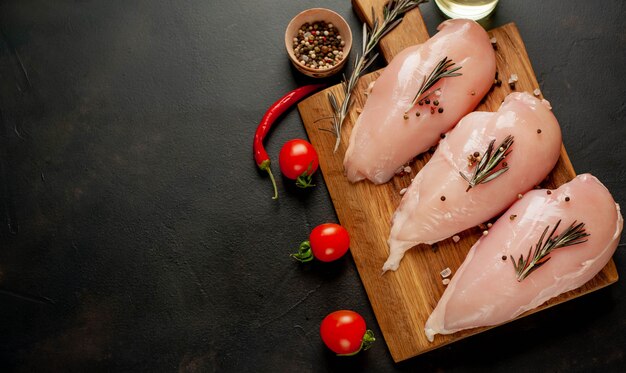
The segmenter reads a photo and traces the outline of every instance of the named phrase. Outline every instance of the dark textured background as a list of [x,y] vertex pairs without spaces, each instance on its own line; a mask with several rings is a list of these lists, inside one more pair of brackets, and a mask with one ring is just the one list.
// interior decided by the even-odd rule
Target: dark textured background
[[[280,200],[272,201],[270,181],[256,169],[251,152],[252,133],[266,108],[285,92],[307,81],[291,68],[282,43],[284,29],[291,17],[303,9],[323,5],[347,17],[359,41],[360,27],[348,1],[89,0],[0,0],[0,371],[302,371],[530,371],[616,371],[625,366],[626,283],[623,279],[611,287],[399,364],[392,363],[350,255],[335,264],[299,266],[287,256],[317,223],[337,220],[322,178],[316,176],[317,188],[302,192],[279,178]],[[626,48],[625,6],[623,1],[501,1],[492,25],[517,22],[542,88],[560,122],[571,160],[578,173],[591,172],[601,179],[623,206],[626,201],[625,172]],[[326,314],[341,307],[359,311],[381,340],[370,351],[353,358],[337,358],[327,351],[318,338],[319,323]],[[276,160],[281,145],[288,139],[306,136],[295,108],[284,117],[268,142],[268,153]],[[432,3],[421,6],[431,34],[442,18]],[[620,273],[626,275],[626,256],[622,247],[614,257]]]

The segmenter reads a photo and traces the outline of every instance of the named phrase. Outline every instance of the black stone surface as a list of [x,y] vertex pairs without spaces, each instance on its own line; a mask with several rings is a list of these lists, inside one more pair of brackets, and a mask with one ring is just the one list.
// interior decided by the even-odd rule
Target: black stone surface
[[[314,190],[300,191],[279,177],[280,199],[273,202],[269,180],[255,168],[251,152],[252,133],[266,108],[283,93],[309,81],[291,68],[282,43],[284,29],[293,15],[306,8],[321,6],[336,10],[350,21],[358,43],[361,28],[348,0],[250,1],[7,0],[0,2],[0,371],[204,371],[237,372],[260,371],[303,372],[344,371],[624,371],[626,338],[626,286],[623,280],[608,288],[396,365],[385,345],[350,255],[331,265],[297,265],[288,256],[318,223],[337,220],[323,180],[318,174]],[[576,170],[597,175],[623,206],[626,201],[626,161],[625,6],[623,1],[501,1],[491,24],[518,23],[543,91],[562,125],[565,144]],[[360,311],[380,340],[370,351],[352,358],[337,358],[324,348],[318,336],[319,323],[328,312],[344,308]],[[287,139],[307,137],[295,108],[284,117],[266,145],[273,160]],[[431,33],[442,19],[432,3],[421,6]],[[622,246],[614,256],[619,272],[626,275],[626,257]]]

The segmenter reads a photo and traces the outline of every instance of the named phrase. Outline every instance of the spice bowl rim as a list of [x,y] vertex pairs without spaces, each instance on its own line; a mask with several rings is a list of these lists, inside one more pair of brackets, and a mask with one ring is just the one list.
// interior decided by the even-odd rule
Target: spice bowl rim
[[[299,71],[308,76],[319,78],[327,77],[336,73],[342,69],[349,57],[349,53],[352,46],[352,32],[350,27],[346,20],[339,14],[331,9],[323,8],[310,8],[302,11],[292,18],[287,27],[285,33],[285,46],[290,59],[292,63]],[[343,59],[333,66],[321,69],[316,69],[305,66],[298,61],[295,55],[292,44],[294,38],[299,28],[306,22],[314,22],[317,21],[325,21],[333,24],[339,31],[345,44],[342,49],[343,53]],[[326,18],[333,17],[332,21]]]

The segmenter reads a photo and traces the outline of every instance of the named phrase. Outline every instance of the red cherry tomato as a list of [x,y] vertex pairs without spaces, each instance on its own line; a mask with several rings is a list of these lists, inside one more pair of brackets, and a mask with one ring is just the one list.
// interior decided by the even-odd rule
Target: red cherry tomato
[[339,355],[353,355],[362,350],[368,349],[375,340],[371,331],[366,329],[366,323],[362,316],[353,311],[347,310],[340,310],[331,313],[324,318],[320,327],[320,334],[323,341],[328,348]]
[[301,139],[295,139],[286,142],[281,149],[279,155],[279,163],[282,174],[289,179],[296,180],[297,185],[304,188],[312,186],[311,179],[314,172],[318,169],[319,163],[317,152],[309,142]]
[[347,230],[340,225],[332,223],[324,223],[314,228],[310,233],[309,240],[301,243],[298,252],[290,256],[302,263],[311,261],[315,258],[323,262],[328,262],[336,260],[343,256],[349,248],[350,244],[350,239]]
[[314,257],[323,262],[328,262],[336,260],[343,256],[348,250],[350,246],[350,240],[349,235],[346,229],[340,225],[332,223],[325,223],[314,228],[310,234],[309,239],[310,244]]

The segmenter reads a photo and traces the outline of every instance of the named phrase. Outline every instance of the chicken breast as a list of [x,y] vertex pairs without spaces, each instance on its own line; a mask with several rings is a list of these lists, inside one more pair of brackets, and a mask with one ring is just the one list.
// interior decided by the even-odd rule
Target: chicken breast
[[[553,191],[544,189],[530,191],[520,200],[514,204],[470,250],[465,260],[457,271],[425,325],[425,332],[430,341],[438,334],[449,334],[465,329],[504,323],[560,294],[582,286],[596,275],[608,262],[619,243],[623,222],[619,207],[603,184],[590,174],[583,174]],[[586,242],[556,249],[549,254],[550,259],[523,280],[518,281],[511,257],[517,261],[521,254],[526,259],[532,246],[533,251],[546,227],[550,227],[543,241],[548,239],[550,233],[559,220],[562,221],[554,235],[561,233],[575,221],[583,224],[588,235]]]
[[[550,172],[558,161],[562,141],[560,128],[556,119],[546,104],[527,93],[515,93],[508,95],[496,113],[474,112],[467,115],[444,138],[430,160],[418,173],[409,187],[393,217],[389,240],[390,254],[382,270],[396,270],[405,252],[418,244],[431,244],[445,239],[457,233],[487,221],[510,206],[516,199],[519,193],[524,193],[540,183]],[[509,135],[513,136],[513,143],[509,149],[510,153],[500,164],[499,169],[506,163],[508,170],[496,178],[467,190],[469,184],[459,173],[471,178],[478,162],[468,165],[468,157],[478,152],[481,157],[491,141],[495,140],[495,148]]]
[[[366,178],[379,185],[391,179],[399,167],[437,143],[440,134],[448,131],[466,114],[474,109],[493,83],[495,74],[495,56],[488,35],[480,25],[470,20],[455,19],[443,22],[438,28],[439,32],[425,43],[407,48],[395,57],[377,80],[351,133],[349,145],[344,158],[344,166],[347,177],[353,183]],[[404,115],[426,76],[430,74],[438,63],[446,56],[455,63],[454,67],[461,66],[461,76],[443,78],[420,98],[438,90],[439,95],[432,93],[430,101],[438,100],[439,105],[416,105],[408,111],[408,119],[404,120]],[[418,110],[421,116],[416,116]]]

